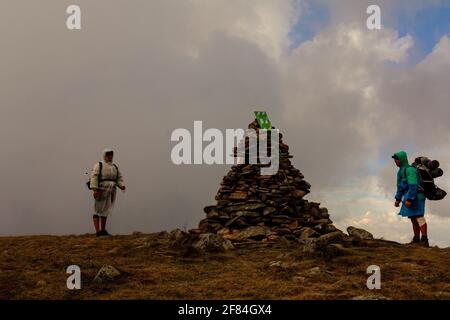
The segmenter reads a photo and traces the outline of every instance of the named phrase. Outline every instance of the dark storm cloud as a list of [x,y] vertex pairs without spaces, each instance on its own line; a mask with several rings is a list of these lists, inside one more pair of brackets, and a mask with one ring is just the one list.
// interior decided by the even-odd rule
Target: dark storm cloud
[[[391,192],[395,170],[382,162],[400,147],[439,156],[445,166],[450,164],[446,143],[448,139],[448,94],[450,50],[447,38],[443,38],[433,53],[417,66],[404,66],[414,42],[410,36],[401,37],[389,28],[376,33],[364,29],[365,2],[343,1],[325,3],[333,14],[330,22],[313,39],[290,51],[289,31],[296,18],[302,18],[293,1],[139,1],[128,4],[118,1],[79,1],[82,11],[82,31],[68,31],[65,27],[67,1],[45,2],[9,1],[0,4],[1,12],[9,12],[0,21],[3,48],[0,57],[0,143],[2,150],[0,165],[4,182],[0,195],[1,234],[80,233],[91,231],[92,198],[84,185],[84,173],[99,161],[102,149],[110,147],[116,150],[116,161],[122,169],[128,189],[125,194],[119,194],[111,231],[127,233],[135,230],[154,231],[187,225],[192,228],[203,216],[202,207],[213,203],[219,182],[230,166],[175,166],[170,162],[171,132],[178,127],[192,130],[193,120],[202,120],[205,128],[240,128],[252,121],[252,111],[258,109],[267,110],[274,124],[281,129],[294,157],[293,162],[314,186],[309,200],[328,200],[325,204],[339,221],[355,217],[376,206],[380,210],[391,210],[370,198]],[[388,8],[384,13],[393,20],[397,9],[384,2]],[[417,10],[421,4],[412,1],[409,10]],[[359,192],[365,192],[366,204],[355,201],[361,199]],[[374,187],[373,179],[385,188],[380,191]],[[341,197],[345,188],[345,201],[338,202],[334,196]],[[426,126],[426,135],[414,128]],[[445,216],[444,209],[436,213]]]
[[[195,16],[200,8],[172,1],[152,2],[126,6],[118,2],[82,3],[83,30],[76,32],[65,30],[65,5],[57,2],[48,5],[19,3],[8,6],[9,18],[2,20],[2,32],[7,34],[1,58],[1,97],[2,175],[7,183],[1,192],[2,234],[85,232],[89,230],[92,211],[92,199],[84,184],[84,173],[100,160],[101,150],[108,146],[116,150],[116,161],[123,171],[128,188],[125,195],[120,194],[112,227],[115,232],[129,232],[135,230],[156,230],[197,223],[203,214],[202,207],[211,203],[222,175],[226,173],[226,166],[203,167],[172,165],[170,134],[176,127],[192,130],[193,120],[202,120],[205,127],[228,128],[243,127],[252,121],[252,112],[256,106],[280,106],[278,72],[274,64],[257,44],[228,33],[221,26],[216,30],[208,22],[196,26]],[[206,42],[198,38],[204,27],[211,28]],[[191,46],[196,50],[194,57],[188,53]],[[228,23],[240,17],[230,14]],[[253,14],[250,7],[244,14]]]

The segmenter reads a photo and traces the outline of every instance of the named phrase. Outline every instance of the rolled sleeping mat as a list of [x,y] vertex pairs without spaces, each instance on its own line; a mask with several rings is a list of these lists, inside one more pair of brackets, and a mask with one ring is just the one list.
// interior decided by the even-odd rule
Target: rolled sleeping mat
[[442,169],[441,168],[438,168],[431,170],[430,173],[432,177],[432,178],[436,178],[441,177],[444,173]]
[[439,161],[435,160],[432,160],[428,162],[426,166],[431,170],[433,170],[438,169],[440,165]]
[[415,158],[415,162],[418,166],[420,164],[422,165],[427,166],[430,160],[429,158],[422,156]]
[[422,157],[416,157],[414,161],[415,166],[416,165],[421,164],[421,158],[424,158]]

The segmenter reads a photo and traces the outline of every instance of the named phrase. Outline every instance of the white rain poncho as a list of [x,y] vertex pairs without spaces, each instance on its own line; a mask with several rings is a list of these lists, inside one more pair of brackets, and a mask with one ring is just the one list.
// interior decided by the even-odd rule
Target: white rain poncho
[[95,214],[103,217],[107,217],[112,214],[112,210],[114,206],[116,195],[116,186],[123,187],[124,185],[123,178],[121,173],[119,169],[111,162],[105,162],[105,154],[109,152],[114,152],[110,149],[105,149],[103,153],[101,180],[99,182],[98,179],[99,171],[100,167],[99,163],[96,163],[92,171],[90,183],[91,185],[91,189],[99,189],[101,195],[95,201]]

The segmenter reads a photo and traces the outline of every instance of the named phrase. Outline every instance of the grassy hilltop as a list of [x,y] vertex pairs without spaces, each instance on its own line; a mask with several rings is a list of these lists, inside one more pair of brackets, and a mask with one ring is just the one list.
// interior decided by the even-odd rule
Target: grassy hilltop
[[[374,240],[356,247],[348,248],[345,254],[330,259],[305,255],[298,244],[286,242],[270,243],[253,243],[224,252],[199,254],[171,246],[171,240],[166,232],[150,234],[135,234],[96,240],[92,235],[70,236],[32,236],[0,238],[0,299],[355,299],[450,299],[450,249],[413,247],[380,240]],[[81,268],[82,290],[68,290],[66,286],[66,268],[70,265],[77,265]],[[370,290],[366,288],[367,272],[368,265],[378,265],[381,269],[381,290]],[[114,280],[100,283],[93,281],[102,265],[112,265],[120,271],[121,275]]]

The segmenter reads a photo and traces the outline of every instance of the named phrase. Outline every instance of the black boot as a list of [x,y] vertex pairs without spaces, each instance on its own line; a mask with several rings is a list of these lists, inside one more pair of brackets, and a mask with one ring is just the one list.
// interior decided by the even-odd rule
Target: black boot
[[409,244],[419,244],[421,242],[420,237],[421,236],[414,236],[412,240]]
[[100,230],[100,231],[96,233],[96,236],[97,238],[102,237],[109,236],[109,235],[106,230]]
[[422,237],[420,241],[422,246],[429,248],[427,247],[429,247],[429,243],[428,238],[426,235],[422,235]]

